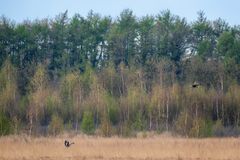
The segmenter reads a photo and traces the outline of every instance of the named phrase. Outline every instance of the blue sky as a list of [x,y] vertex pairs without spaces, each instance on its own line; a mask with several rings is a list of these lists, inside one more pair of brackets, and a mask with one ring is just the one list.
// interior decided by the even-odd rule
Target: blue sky
[[110,15],[113,17],[117,17],[123,9],[130,8],[134,13],[138,17],[146,15],[157,15],[160,11],[168,9],[174,14],[187,18],[188,22],[194,21],[197,17],[197,13],[199,10],[203,10],[208,18],[208,19],[212,20],[216,19],[220,17],[225,20],[231,25],[236,25],[240,24],[240,0],[0,0],[0,15],[4,15],[14,21],[19,22],[28,19],[32,20],[36,19],[49,18],[54,18],[58,14],[68,9],[69,17],[76,13],[86,16],[88,12],[92,9],[95,13],[99,13],[102,15]]

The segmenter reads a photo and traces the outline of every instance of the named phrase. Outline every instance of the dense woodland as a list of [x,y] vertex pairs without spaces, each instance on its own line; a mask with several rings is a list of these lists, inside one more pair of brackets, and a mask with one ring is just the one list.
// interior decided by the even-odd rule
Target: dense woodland
[[[105,136],[117,135],[122,136],[133,136],[140,132],[154,131],[158,133],[169,131],[177,135],[196,137],[221,136],[235,136],[240,135],[240,26],[231,26],[225,21],[220,18],[212,21],[208,20],[203,11],[197,12],[195,22],[187,22],[185,18],[174,15],[168,10],[150,16],[136,17],[131,10],[127,9],[122,11],[118,17],[102,16],[91,11],[86,17],[76,14],[72,17],[68,17],[67,11],[58,15],[53,19],[44,19],[31,21],[27,20],[21,23],[16,23],[4,16],[0,18],[0,135],[14,134],[45,135],[57,135],[64,131],[78,133],[95,134]],[[197,83],[201,85],[192,88],[192,83]]]

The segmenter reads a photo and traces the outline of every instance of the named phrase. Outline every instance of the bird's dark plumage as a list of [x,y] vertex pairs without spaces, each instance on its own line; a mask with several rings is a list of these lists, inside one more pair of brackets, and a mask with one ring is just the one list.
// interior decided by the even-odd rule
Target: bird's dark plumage
[[192,84],[192,88],[197,88],[200,84],[196,82],[195,82]]
[[65,147],[69,147],[73,144],[75,143],[73,142],[71,143],[68,141],[66,139],[64,143]]

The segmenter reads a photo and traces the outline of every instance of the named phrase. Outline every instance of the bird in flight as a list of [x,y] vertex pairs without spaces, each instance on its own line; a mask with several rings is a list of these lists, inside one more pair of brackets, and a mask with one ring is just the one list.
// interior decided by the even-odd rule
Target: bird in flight
[[192,88],[197,88],[200,84],[199,83],[195,81],[192,85]]
[[65,147],[69,147],[73,144],[75,143],[73,142],[69,143],[71,142],[68,141],[66,139],[64,143]]

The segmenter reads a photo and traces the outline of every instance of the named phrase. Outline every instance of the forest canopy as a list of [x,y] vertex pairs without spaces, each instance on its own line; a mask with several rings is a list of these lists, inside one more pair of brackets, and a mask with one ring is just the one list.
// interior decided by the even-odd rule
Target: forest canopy
[[69,18],[67,11],[58,15],[53,19],[44,19],[31,21],[27,20],[20,23],[15,23],[3,15],[0,19],[0,135],[27,133],[31,135],[56,135],[65,131],[82,132],[88,134],[99,134],[105,136],[117,135],[122,136],[133,136],[140,131],[167,131],[185,136],[199,137],[218,136],[235,136],[240,134],[240,26],[231,26],[221,18],[209,21],[202,10],[197,13],[197,19],[190,23],[185,19],[173,14],[168,10],[162,11],[158,14],[139,17],[135,16],[132,10],[126,9],[116,18],[101,15],[92,11],[85,17],[77,14]]

